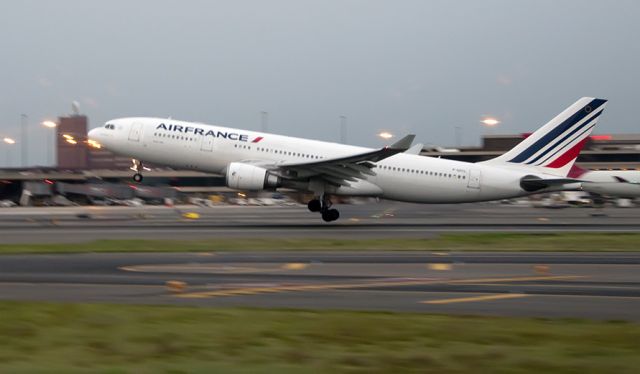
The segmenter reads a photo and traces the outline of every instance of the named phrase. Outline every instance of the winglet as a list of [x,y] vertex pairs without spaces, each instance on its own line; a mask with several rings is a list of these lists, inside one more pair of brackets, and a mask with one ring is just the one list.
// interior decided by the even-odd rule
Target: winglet
[[415,138],[415,134],[409,134],[411,135],[407,135],[401,139],[390,145],[385,148],[389,148],[387,149],[401,150],[403,151],[409,149]]
[[403,153],[415,155],[419,155],[422,150],[424,146],[424,145],[420,143],[414,145],[410,148],[408,149]]

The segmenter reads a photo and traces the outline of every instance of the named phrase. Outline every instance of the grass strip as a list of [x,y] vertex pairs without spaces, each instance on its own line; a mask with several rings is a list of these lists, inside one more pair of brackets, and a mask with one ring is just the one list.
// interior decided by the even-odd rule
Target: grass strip
[[399,250],[454,251],[589,251],[597,252],[608,251],[640,251],[640,233],[474,233],[462,234],[444,234],[433,238],[415,239],[364,239],[288,238],[276,239],[266,238],[236,239],[228,238],[220,239],[176,241],[158,240],[99,240],[81,243],[11,244],[0,244],[0,254],[19,253],[64,253],[87,252],[197,252],[220,251],[295,251],[314,250],[318,251]]
[[640,324],[616,321],[602,322],[565,319],[540,319],[450,316],[407,313],[211,308],[165,306],[0,302],[0,372],[19,372],[192,373],[299,373],[314,372],[357,373],[600,373],[635,373],[640,364]]

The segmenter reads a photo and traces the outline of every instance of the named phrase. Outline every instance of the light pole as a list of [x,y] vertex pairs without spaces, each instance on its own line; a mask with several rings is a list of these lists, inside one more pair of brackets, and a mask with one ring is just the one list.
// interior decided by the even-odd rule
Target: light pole
[[461,145],[462,141],[462,127],[460,126],[455,126],[454,128],[454,132],[455,144],[458,149]]
[[26,168],[28,165],[28,133],[27,129],[28,123],[28,116],[25,114],[21,114],[21,140],[20,138],[21,144],[20,143],[21,151],[21,166]]
[[266,133],[268,130],[268,112],[264,111],[262,111],[261,114],[261,132]]
[[47,120],[42,122],[42,126],[48,129],[48,133],[49,133],[47,141],[47,156],[48,162],[51,167],[55,166],[55,162],[53,150],[53,146],[54,140],[53,136],[57,127],[57,122]]
[[10,156],[11,146],[17,143],[16,142],[14,139],[13,139],[9,137],[4,137],[3,140],[4,143],[7,144],[6,151],[6,159],[7,167],[10,167],[11,165],[11,160]]

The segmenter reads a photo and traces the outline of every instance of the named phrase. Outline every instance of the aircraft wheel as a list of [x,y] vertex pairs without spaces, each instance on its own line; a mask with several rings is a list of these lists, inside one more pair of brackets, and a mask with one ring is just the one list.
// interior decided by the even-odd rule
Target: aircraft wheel
[[309,211],[313,212],[317,212],[321,211],[321,204],[320,200],[316,199],[315,199],[308,201],[308,207]]
[[337,220],[339,217],[339,211],[336,209],[329,209],[323,212],[322,213],[322,218],[325,222],[329,222]]
[[138,173],[136,173],[135,175],[134,173],[133,180],[138,183],[142,182],[143,178],[142,174]]

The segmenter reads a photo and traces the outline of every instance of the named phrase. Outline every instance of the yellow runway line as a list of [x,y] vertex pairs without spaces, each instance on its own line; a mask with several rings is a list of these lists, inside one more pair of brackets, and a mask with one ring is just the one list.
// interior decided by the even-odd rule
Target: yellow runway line
[[508,299],[521,298],[529,295],[524,294],[520,294],[510,293],[508,294],[487,295],[470,297],[460,298],[443,299],[435,300],[422,301],[419,303],[428,304],[445,304],[456,303],[471,302],[486,301],[504,299]]
[[168,291],[175,293],[181,293],[185,291],[187,287],[187,283],[185,282],[174,280],[170,280],[165,283],[165,286]]
[[430,263],[426,265],[429,270],[440,271],[447,271],[452,269],[452,265],[448,263]]
[[284,292],[347,289],[352,289],[378,287],[385,287],[438,284],[472,284],[484,282],[489,283],[546,280],[556,280],[582,278],[585,276],[538,276],[536,277],[517,277],[466,279],[444,280],[435,280],[431,279],[425,280],[391,281],[381,281],[365,283],[350,283],[316,284],[293,285],[270,287],[257,287],[195,292],[175,295],[176,297],[187,298],[203,298],[223,296],[230,296],[244,294],[275,293]]
[[302,263],[288,263],[284,265],[283,264],[282,269],[287,270],[302,270],[307,268],[308,266],[308,264]]

